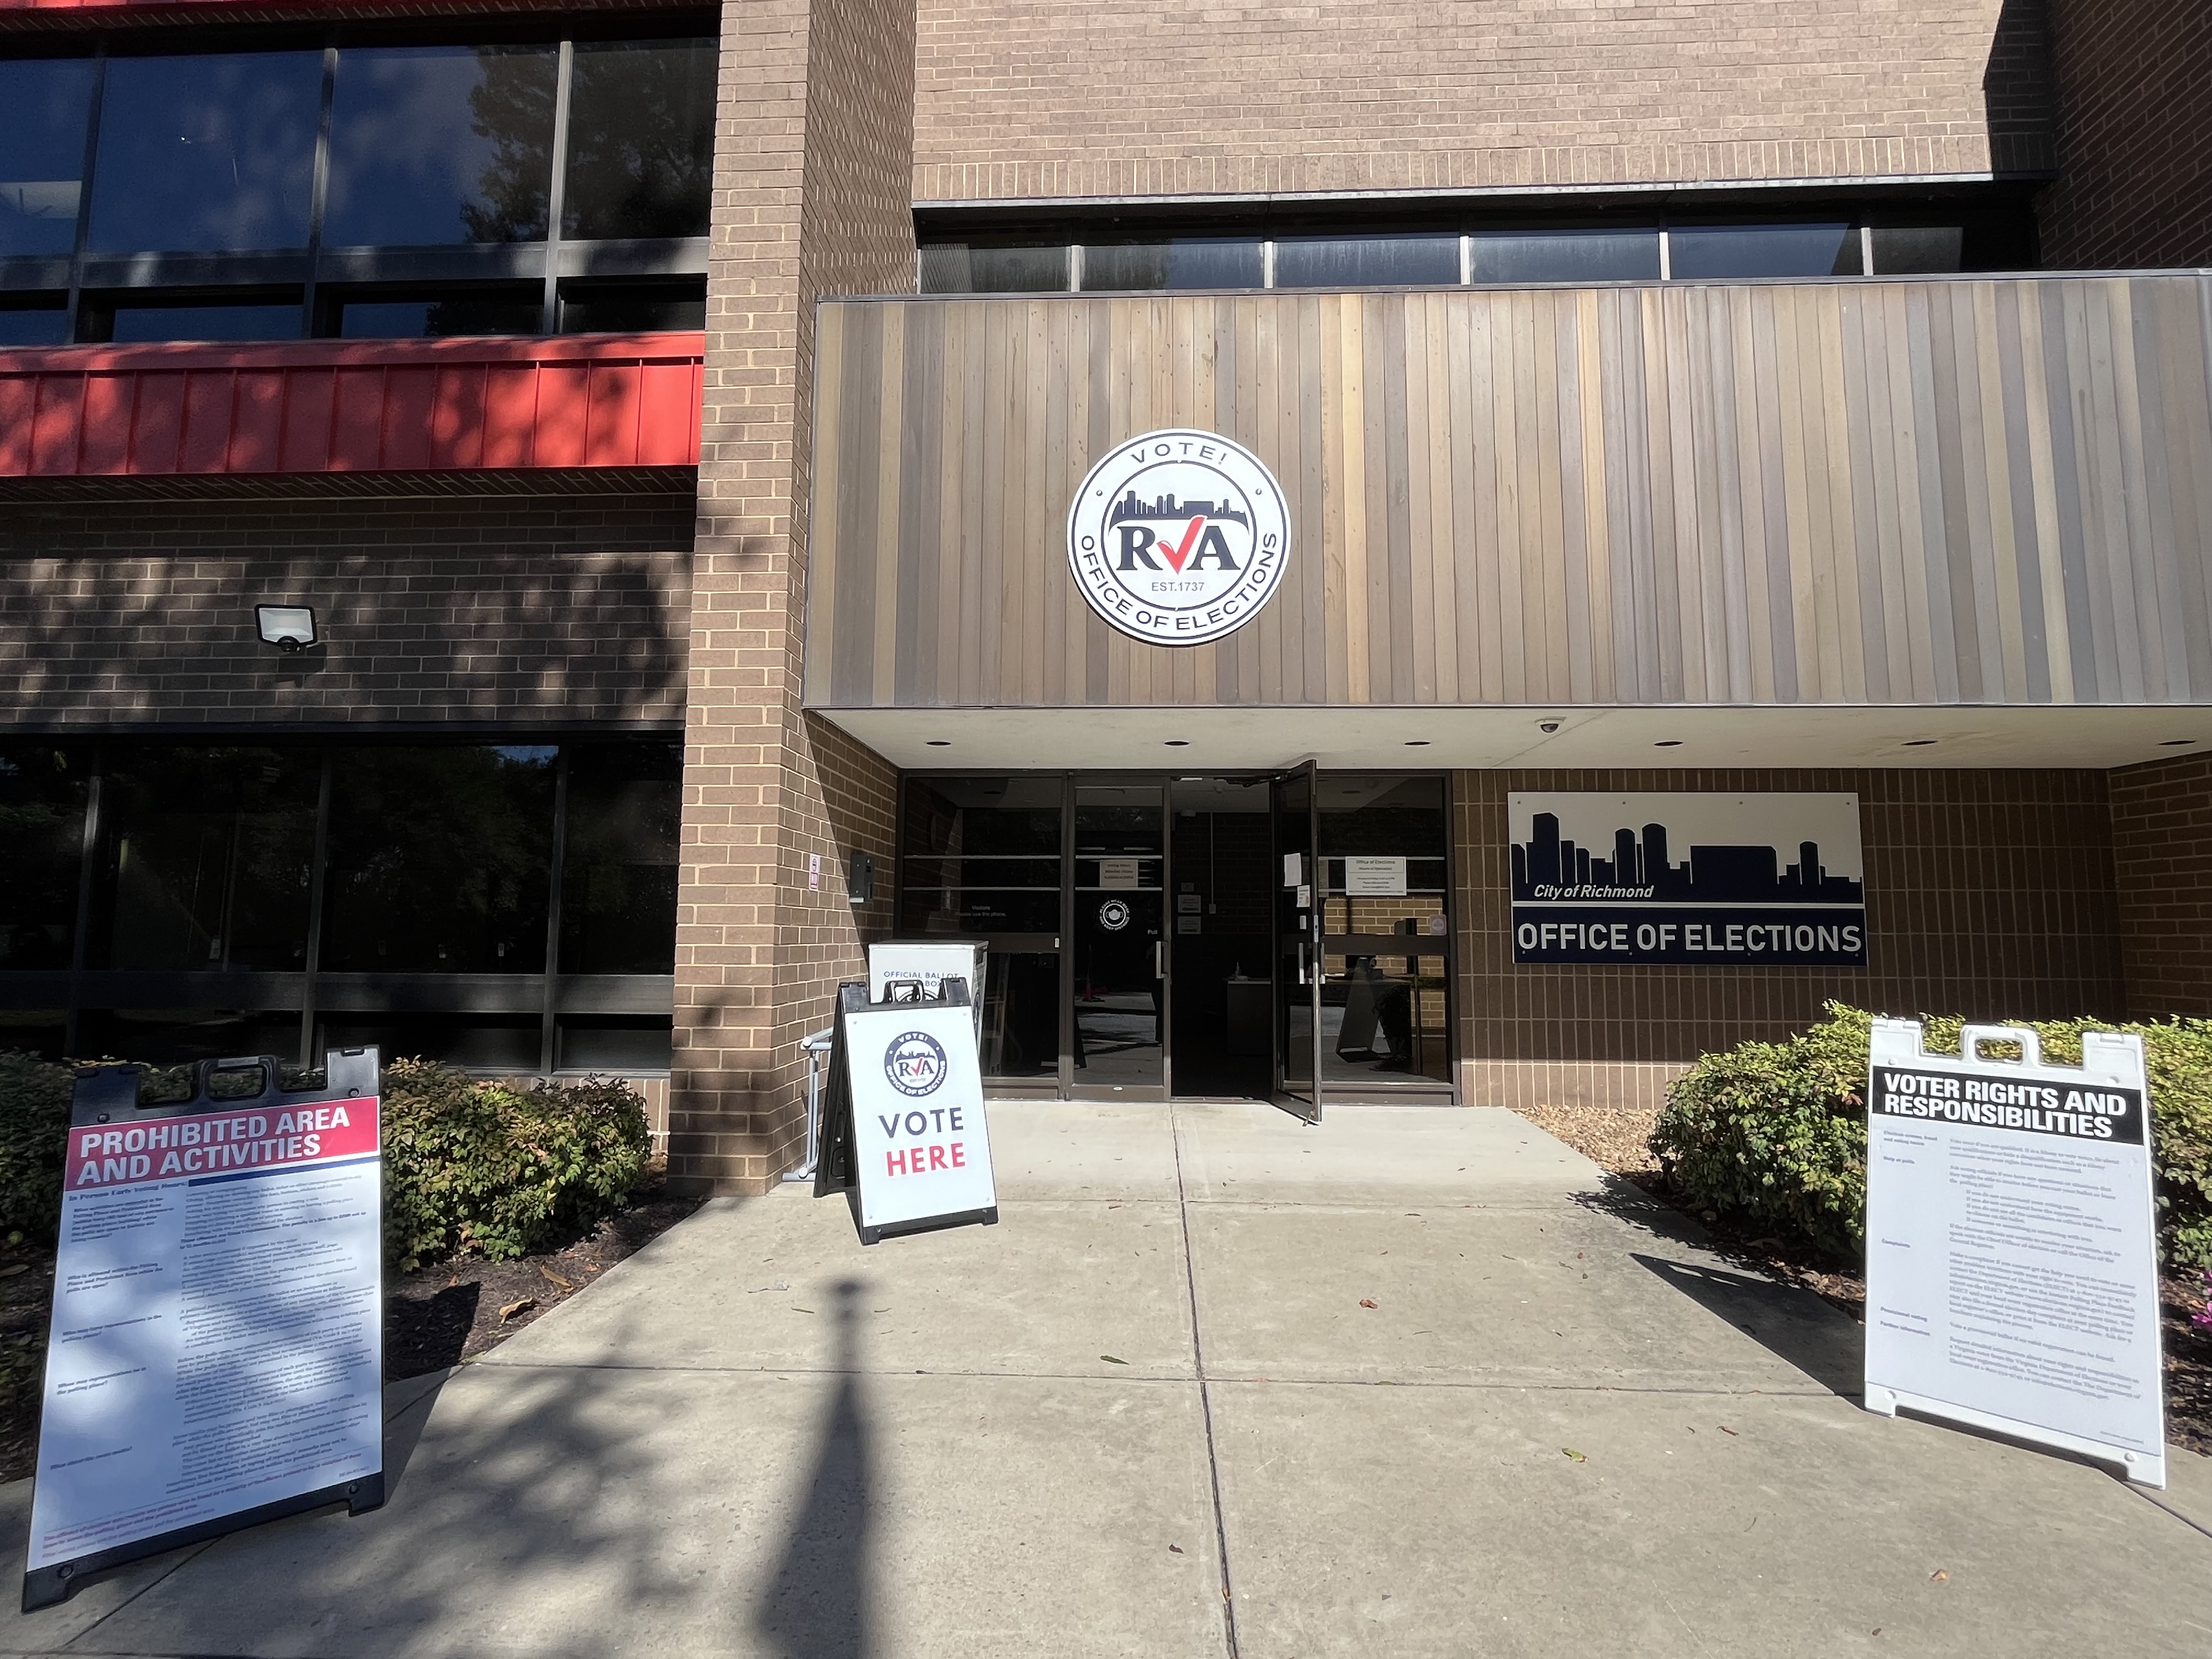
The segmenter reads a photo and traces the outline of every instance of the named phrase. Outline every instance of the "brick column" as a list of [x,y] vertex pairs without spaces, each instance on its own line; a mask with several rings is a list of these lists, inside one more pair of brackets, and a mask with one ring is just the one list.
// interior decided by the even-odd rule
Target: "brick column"
[[[670,1143],[671,1179],[688,1190],[761,1191],[796,1158],[802,1129],[805,1034],[826,1024],[835,981],[858,971],[860,924],[844,894],[844,855],[856,842],[873,849],[888,879],[889,769],[860,746],[817,727],[799,712],[814,304],[824,294],[912,292],[915,262],[910,210],[914,9],[881,0],[750,0],[723,9],[697,528],[695,544]],[[821,859],[820,890],[809,890],[809,856]]]

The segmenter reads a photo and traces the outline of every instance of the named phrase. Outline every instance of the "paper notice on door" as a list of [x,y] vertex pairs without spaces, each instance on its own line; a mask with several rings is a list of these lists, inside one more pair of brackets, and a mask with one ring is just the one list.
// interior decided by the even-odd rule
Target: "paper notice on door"
[[1105,858],[1099,860],[1099,886],[1103,890],[1131,890],[1139,888],[1139,860],[1136,858]]

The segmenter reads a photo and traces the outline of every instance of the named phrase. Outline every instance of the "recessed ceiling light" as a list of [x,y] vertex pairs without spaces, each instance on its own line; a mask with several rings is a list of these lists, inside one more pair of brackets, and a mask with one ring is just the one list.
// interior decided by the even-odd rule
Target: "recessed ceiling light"
[[1165,746],[1181,747],[1188,745],[1188,740],[1180,739],[1169,739],[1164,741]]
[[1431,740],[1423,739],[1413,739],[1405,741],[1404,746],[1413,747],[1430,746]]
[[1929,738],[1920,739],[1906,740],[1903,746],[1913,747],[1917,746],[1931,746],[1939,740]]
[[2197,741],[2195,739],[2181,738],[2178,739],[2163,740],[2160,746],[2186,746],[2192,745]]
[[1656,740],[1652,746],[1656,747],[1668,747],[1681,746],[1683,740],[1674,739]]
[[951,745],[950,740],[943,739],[931,739],[927,741],[927,746],[943,747]]

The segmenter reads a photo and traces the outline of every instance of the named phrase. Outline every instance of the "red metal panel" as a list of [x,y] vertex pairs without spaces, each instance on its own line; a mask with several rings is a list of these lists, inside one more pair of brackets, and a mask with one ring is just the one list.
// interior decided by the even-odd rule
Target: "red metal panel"
[[272,368],[241,369],[235,376],[234,411],[226,471],[246,473],[269,473],[279,470],[282,443],[285,372]]
[[179,471],[184,421],[185,374],[179,373],[149,373],[137,376],[138,386],[130,448],[130,471],[165,475]]
[[178,471],[186,473],[218,473],[227,470],[234,410],[234,374],[228,368],[210,368],[190,373],[185,377],[183,433]]
[[83,416],[84,431],[81,447],[81,471],[94,475],[125,474],[131,470],[133,422],[133,407],[140,384],[139,377],[109,375],[87,376]]
[[485,398],[485,427],[483,465],[488,467],[526,468],[540,465],[533,447],[540,380],[535,366],[488,365]]
[[699,364],[672,361],[647,362],[641,365],[637,464],[642,465],[689,465],[696,460],[700,402]]
[[32,421],[32,473],[41,476],[68,475],[79,471],[84,380],[82,376],[46,383],[40,386]]
[[283,436],[277,469],[284,472],[320,471],[330,463],[336,388],[336,371],[326,368],[298,368],[287,374]]
[[587,422],[589,363],[562,363],[541,367],[535,437],[537,465],[570,467],[586,465],[585,442]]
[[704,336],[692,333],[393,342],[312,341],[251,345],[166,345],[0,349],[0,473],[110,475],[696,465]]
[[30,374],[0,375],[0,476],[16,477],[28,472],[30,465],[33,415],[39,380]]
[[400,471],[426,471],[431,464],[431,421],[439,374],[434,365],[393,365],[386,369],[380,469]]
[[440,470],[460,470],[479,465],[483,448],[485,365],[478,364],[449,364],[440,368],[431,415],[432,467]]
[[589,370],[585,456],[587,465],[628,465],[635,464],[641,416],[638,405],[641,383],[641,366],[635,362],[594,364]]

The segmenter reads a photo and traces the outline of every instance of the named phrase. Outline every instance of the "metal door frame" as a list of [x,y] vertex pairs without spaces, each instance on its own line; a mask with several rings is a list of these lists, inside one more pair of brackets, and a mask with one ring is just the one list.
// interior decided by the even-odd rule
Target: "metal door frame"
[[1060,1099],[1079,1098],[1075,1062],[1076,816],[1078,790],[1083,787],[1139,787],[1154,783],[1159,790],[1162,882],[1161,887],[1162,932],[1156,951],[1160,1017],[1160,1079],[1158,1085],[1122,1085],[1112,1093],[1112,1098],[1154,1103],[1172,1101],[1172,951],[1169,947],[1169,896],[1173,891],[1171,776],[1160,771],[1106,771],[1063,772],[1061,914],[1060,1038],[1059,1061]]
[[[1270,776],[1270,823],[1274,862],[1272,884],[1276,899],[1275,948],[1272,969],[1278,981],[1271,1023],[1274,1036],[1273,1104],[1309,1123],[1319,1123],[1322,1115],[1324,1089],[1321,1012],[1326,958],[1322,953],[1323,886],[1318,831],[1318,763],[1310,757]],[[1277,793],[1294,780],[1303,781],[1306,792],[1305,872],[1310,878],[1310,905],[1303,912],[1304,926],[1284,927],[1285,907],[1280,872],[1284,851],[1279,833],[1284,816]],[[1291,1087],[1287,1072],[1291,1036],[1288,1017],[1290,985],[1283,982],[1285,939],[1295,939],[1309,1000],[1308,1016],[1312,1053],[1309,1057],[1310,1102]]]

